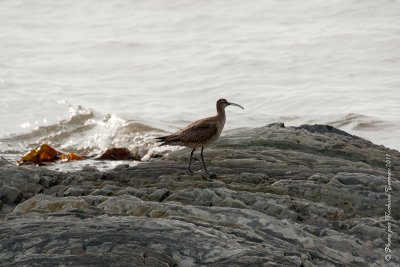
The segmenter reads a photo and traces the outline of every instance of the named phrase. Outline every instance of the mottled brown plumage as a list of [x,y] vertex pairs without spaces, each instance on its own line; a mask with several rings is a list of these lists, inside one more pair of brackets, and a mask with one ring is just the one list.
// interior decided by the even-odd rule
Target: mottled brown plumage
[[219,99],[216,104],[217,110],[217,115],[196,121],[179,131],[173,134],[161,137],[155,138],[163,143],[160,145],[174,145],[185,146],[193,149],[191,153],[189,164],[189,171],[192,172],[190,167],[193,154],[196,148],[201,147],[201,157],[203,162],[204,170],[207,172],[206,166],[204,161],[203,152],[204,146],[206,146],[218,139],[223,129],[226,120],[225,109],[227,106],[232,105],[245,109],[239,105],[234,103],[230,103],[225,99]]

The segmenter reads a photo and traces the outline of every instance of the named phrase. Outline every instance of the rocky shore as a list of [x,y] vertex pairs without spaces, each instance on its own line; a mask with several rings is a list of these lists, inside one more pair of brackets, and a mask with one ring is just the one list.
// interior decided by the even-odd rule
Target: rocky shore
[[[322,125],[306,125],[298,127],[285,127],[281,122],[256,129],[239,130],[224,137],[204,152],[206,162],[215,175],[207,178],[201,171],[190,175],[186,170],[189,154],[186,149],[175,152],[163,158],[156,158],[133,167],[121,165],[110,171],[101,172],[92,166],[84,167],[81,171],[62,173],[35,166],[19,166],[0,158],[0,266],[400,266],[399,250],[400,186],[398,171],[400,167],[400,153],[331,127]],[[388,207],[386,153],[391,157],[391,187],[390,194],[391,217],[385,218]],[[391,253],[384,252],[388,240],[388,221],[391,225]],[[192,167],[201,169],[200,161],[195,161]],[[393,257],[389,263],[384,261],[389,253]]]

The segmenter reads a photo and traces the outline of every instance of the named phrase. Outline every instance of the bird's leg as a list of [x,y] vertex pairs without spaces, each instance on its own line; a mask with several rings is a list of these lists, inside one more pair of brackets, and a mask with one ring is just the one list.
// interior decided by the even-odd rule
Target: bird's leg
[[190,173],[194,172],[191,170],[191,163],[193,154],[196,148],[192,148],[194,149],[191,151],[189,163],[188,169]]
[[203,151],[204,147],[202,147],[201,152],[201,157],[203,164],[205,172],[205,173],[206,174],[202,175],[203,179],[206,179],[207,180],[216,176],[215,175],[211,170],[211,172],[207,171],[203,155]]
[[201,150],[201,157],[203,164],[205,172],[208,173],[207,168],[206,170],[206,166],[203,155],[203,151],[204,147],[202,147]]

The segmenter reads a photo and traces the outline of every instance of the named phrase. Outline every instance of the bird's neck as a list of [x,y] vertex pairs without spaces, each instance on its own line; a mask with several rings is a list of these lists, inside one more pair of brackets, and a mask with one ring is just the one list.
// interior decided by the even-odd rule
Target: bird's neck
[[221,107],[217,107],[217,109],[218,115],[217,115],[220,121],[220,123],[221,121],[223,125],[224,124],[226,119],[225,109]]

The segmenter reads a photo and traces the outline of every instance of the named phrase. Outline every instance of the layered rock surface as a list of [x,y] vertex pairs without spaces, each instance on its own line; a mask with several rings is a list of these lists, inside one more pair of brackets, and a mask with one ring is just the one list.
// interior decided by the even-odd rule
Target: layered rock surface
[[[387,181],[386,153],[391,156],[391,203],[392,259],[387,266],[399,265],[399,220],[400,184],[398,175],[400,153],[326,126],[306,126],[285,128],[281,123],[255,129],[238,131],[222,138],[204,152],[205,159],[215,175],[209,178],[201,172],[187,174],[188,150],[177,151],[166,157],[131,167],[123,165],[104,173],[90,166],[76,172],[63,173],[32,166],[19,167],[0,158],[0,266],[273,266],[382,266],[386,264],[384,247],[387,242],[387,222],[384,215],[387,210],[388,197],[385,191]],[[192,166],[201,168],[200,161]]]

